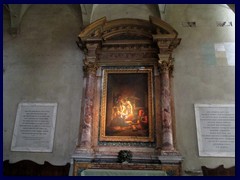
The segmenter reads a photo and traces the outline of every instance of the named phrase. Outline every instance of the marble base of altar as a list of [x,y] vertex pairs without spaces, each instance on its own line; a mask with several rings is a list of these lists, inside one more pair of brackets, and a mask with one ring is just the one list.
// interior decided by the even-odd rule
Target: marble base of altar
[[112,170],[106,169],[86,169],[88,170],[84,170],[81,172],[81,176],[167,176],[166,172],[165,171],[153,170],[118,170],[110,169]]
[[154,163],[150,164],[142,163],[118,163],[98,162],[84,162],[80,160],[76,159],[74,161],[74,168],[73,175],[76,176],[81,176],[81,173],[85,170],[95,169],[114,170],[133,170],[152,171],[157,171],[160,173],[165,172],[167,176],[181,176],[181,163],[177,164],[160,164]]

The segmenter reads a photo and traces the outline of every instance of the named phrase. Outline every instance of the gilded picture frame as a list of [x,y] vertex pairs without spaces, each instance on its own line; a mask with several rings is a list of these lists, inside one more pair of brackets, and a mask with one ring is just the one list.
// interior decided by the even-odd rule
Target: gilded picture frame
[[132,69],[103,69],[102,84],[101,110],[100,127],[100,141],[113,141],[136,142],[154,142],[153,131],[153,74],[153,68],[134,68]]

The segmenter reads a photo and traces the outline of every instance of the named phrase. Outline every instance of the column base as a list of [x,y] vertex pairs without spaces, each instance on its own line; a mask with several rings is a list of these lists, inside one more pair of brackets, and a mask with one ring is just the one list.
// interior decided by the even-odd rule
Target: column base
[[182,162],[183,160],[183,158],[179,152],[175,150],[171,151],[169,151],[161,150],[160,155],[161,156],[158,156],[159,161],[164,164],[170,163],[171,164],[177,164]]
[[160,150],[160,155],[163,156],[179,156],[180,154],[177,150],[173,149],[175,150]]
[[72,158],[76,159],[74,158],[80,159],[84,161],[91,162],[94,158],[94,153],[93,149],[85,147],[77,147],[74,152],[72,156]]

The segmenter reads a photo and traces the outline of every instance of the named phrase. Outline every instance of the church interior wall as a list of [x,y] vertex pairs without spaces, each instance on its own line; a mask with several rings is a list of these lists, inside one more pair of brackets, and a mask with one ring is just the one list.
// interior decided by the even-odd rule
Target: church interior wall
[[[198,170],[201,166],[206,164],[210,167],[215,167],[219,164],[223,164],[227,167],[233,166],[235,163],[235,158],[199,157],[198,152],[196,121],[195,119],[194,106],[195,103],[204,104],[230,104],[235,102],[235,66],[229,66],[225,55],[221,56],[216,56],[214,46],[216,43],[235,42],[235,26],[218,27],[216,23],[218,21],[229,21],[235,24],[234,13],[225,5],[193,5],[167,5],[165,17],[165,21],[172,25],[177,31],[182,39],[180,46],[175,51],[175,57],[173,79],[175,107],[177,145],[184,158],[183,165],[183,169],[190,171]],[[183,27],[182,22],[196,22],[196,27]]]
[[[82,94],[83,90],[83,80],[82,61],[84,56],[75,43],[81,28],[81,22],[74,11],[67,5],[32,5],[25,14],[20,27],[20,32],[16,37],[12,37],[8,32],[10,20],[7,10],[4,8],[3,21],[3,125],[3,160],[14,162],[25,159],[32,160],[41,164],[46,160],[53,164],[65,164],[71,161],[71,156],[77,143],[80,120]],[[201,165],[212,167],[223,164],[227,167],[235,165],[235,158],[223,158],[199,157],[198,152],[196,126],[194,111],[194,103],[221,104],[235,103],[235,67],[228,65],[226,55],[222,54],[216,57],[214,46],[215,43],[235,42],[235,14],[226,6],[227,5],[167,5],[164,13],[164,20],[176,29],[182,39],[181,43],[174,52],[174,60],[173,86],[176,126],[176,137],[177,147],[184,159],[182,169],[194,172],[200,170]],[[18,103],[23,102],[54,102],[58,103],[56,126],[54,138],[53,153],[42,153],[14,152],[10,150]],[[106,11],[107,5],[95,5],[91,17],[91,22],[105,15],[108,20],[120,18],[138,18],[148,20],[149,15],[159,16],[159,12],[154,5],[141,6],[140,14],[137,5],[111,5],[112,11]],[[223,21],[232,22],[233,26],[218,27],[216,21]],[[182,22],[196,22],[196,27],[185,27]],[[121,10],[127,6],[124,12]]]
[[[25,15],[20,27],[21,29],[17,37],[11,37],[8,32],[9,24],[9,17],[7,12],[4,12],[3,41],[3,66],[4,70],[3,77],[3,120],[4,141],[3,152],[3,160],[9,159],[11,163],[25,159],[32,160],[41,164],[46,161],[56,165],[61,165],[70,162],[71,156],[77,143],[79,122],[80,117],[82,89],[83,80],[82,63],[83,54],[79,50],[75,42],[80,28],[80,23],[79,19],[69,6],[65,5],[33,5]],[[14,152],[10,150],[13,132],[18,103],[25,102],[58,103],[56,124],[53,149],[52,153],[40,153]]]

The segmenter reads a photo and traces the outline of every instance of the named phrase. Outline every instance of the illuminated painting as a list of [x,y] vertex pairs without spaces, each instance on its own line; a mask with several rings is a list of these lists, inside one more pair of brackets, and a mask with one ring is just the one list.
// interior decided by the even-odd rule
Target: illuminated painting
[[101,118],[100,137],[100,141],[134,141],[149,142],[153,141],[152,118],[153,113],[152,110],[152,69],[104,69],[103,72],[103,86],[101,108]]

